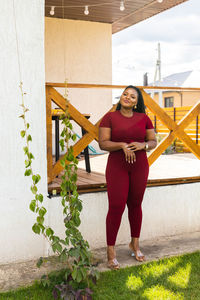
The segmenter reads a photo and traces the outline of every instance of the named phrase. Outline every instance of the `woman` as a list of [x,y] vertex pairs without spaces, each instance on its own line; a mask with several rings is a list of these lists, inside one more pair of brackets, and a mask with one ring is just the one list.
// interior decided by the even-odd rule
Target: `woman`
[[106,221],[107,249],[108,267],[112,269],[119,269],[119,264],[116,258],[116,254],[114,248],[118,231],[126,204],[128,208],[128,215],[131,232],[131,240],[129,247],[132,251],[136,259],[141,262],[145,259],[139,248],[139,241],[142,219],[142,212],[141,205],[148,177],[149,167],[146,154],[146,150],[155,148],[157,143],[152,123],[148,116],[145,113],[145,108],[143,98],[139,89],[133,86],[127,86],[121,96],[116,111],[107,113],[101,121],[99,131],[99,144],[101,149],[110,152],[108,159],[106,171],[106,176],[109,204],[109,208]]

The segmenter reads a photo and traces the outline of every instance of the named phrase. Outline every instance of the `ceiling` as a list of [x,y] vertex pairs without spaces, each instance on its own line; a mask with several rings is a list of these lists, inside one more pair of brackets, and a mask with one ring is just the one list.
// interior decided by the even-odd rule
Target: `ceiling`
[[[118,32],[128,27],[159,13],[184,2],[189,0],[163,0],[162,4],[155,0],[124,0],[125,7],[125,11],[120,11],[120,0],[103,0],[99,1],[95,0],[75,0],[77,1],[69,0],[45,0],[45,17],[61,18],[77,20],[83,20],[87,21],[107,23],[112,24],[112,33]],[[55,6],[55,13],[52,17],[50,14],[51,6]],[[88,5],[89,15],[85,15],[84,12],[85,5]]]

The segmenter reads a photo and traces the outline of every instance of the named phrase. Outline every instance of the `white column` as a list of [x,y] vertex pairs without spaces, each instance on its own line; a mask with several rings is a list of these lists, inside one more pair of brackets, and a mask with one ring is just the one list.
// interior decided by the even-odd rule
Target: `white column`
[[[20,80],[18,64],[13,7],[13,0],[1,1],[0,36],[0,56],[1,76],[0,81],[1,99],[0,138],[1,142],[0,153],[1,160],[0,161],[1,183],[0,196],[1,209],[0,226],[0,263],[30,259],[45,254],[45,245],[42,237],[34,235],[31,228],[34,222],[35,216],[29,209],[29,205],[34,196],[30,193],[31,177],[24,177],[24,161],[25,159],[23,151],[24,141],[20,136],[20,132],[23,128],[23,121],[19,116],[22,112],[20,107],[21,99],[19,87]],[[27,113],[27,117],[30,124],[30,133],[32,136],[31,150],[35,157],[33,164],[33,168],[35,172],[40,174],[42,178],[39,186],[40,192],[47,196],[46,131],[45,92],[44,49],[44,0],[14,0],[19,47],[20,63],[24,90],[27,94],[25,97],[25,105],[31,110]]]

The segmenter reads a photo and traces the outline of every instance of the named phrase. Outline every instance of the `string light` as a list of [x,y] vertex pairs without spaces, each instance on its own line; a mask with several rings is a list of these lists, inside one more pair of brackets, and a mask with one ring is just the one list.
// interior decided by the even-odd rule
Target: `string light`
[[[61,8],[59,7],[63,8],[61,7],[68,8],[84,8],[84,13],[85,15],[89,15],[89,8],[92,7],[98,7],[106,5],[108,5],[113,4],[111,3],[115,1],[110,1],[112,2],[107,2],[94,4],[86,5],[75,5],[59,6],[60,5],[54,6],[50,6],[46,5],[47,9],[48,7],[50,8],[50,12],[49,12],[52,17],[55,13],[55,8]],[[120,3],[120,11],[124,11],[125,9],[125,4],[124,6],[125,0],[121,0]],[[157,0],[158,2],[162,2],[164,0]]]
[[52,15],[52,17],[55,13],[55,6],[51,6],[50,15]]
[[120,1],[120,11],[124,11],[125,10],[124,1]]
[[87,4],[85,7],[84,13],[85,15],[89,15],[89,10]]

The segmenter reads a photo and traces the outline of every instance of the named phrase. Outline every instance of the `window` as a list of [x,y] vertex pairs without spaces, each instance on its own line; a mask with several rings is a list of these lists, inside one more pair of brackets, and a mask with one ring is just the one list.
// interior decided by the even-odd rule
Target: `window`
[[164,103],[165,105],[163,106],[168,107],[173,107],[174,105],[174,97],[165,97],[164,99]]

